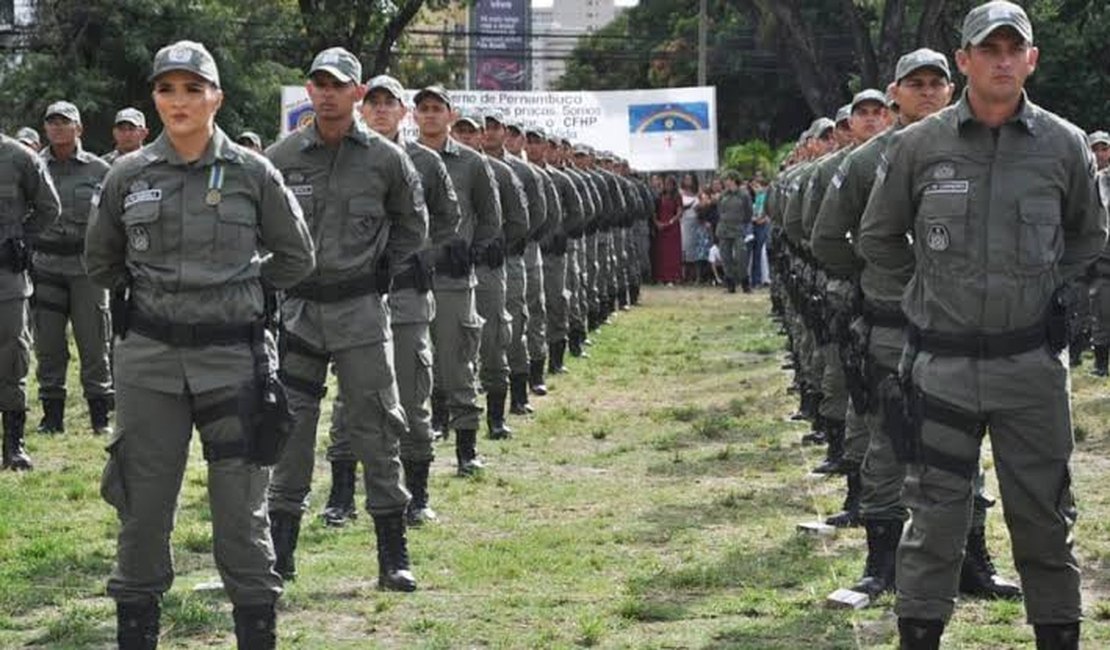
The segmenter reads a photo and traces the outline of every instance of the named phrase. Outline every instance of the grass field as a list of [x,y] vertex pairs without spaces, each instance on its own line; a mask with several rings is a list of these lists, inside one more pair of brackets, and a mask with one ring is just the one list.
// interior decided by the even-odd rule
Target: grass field
[[[896,647],[890,596],[860,612],[831,611],[822,606],[827,593],[855,581],[863,565],[863,530],[850,530],[831,540],[801,537],[794,526],[836,510],[842,498],[842,479],[814,480],[805,476],[823,452],[796,444],[805,427],[783,421],[794,405],[781,364],[781,341],[767,317],[767,295],[726,295],[712,290],[648,289],[640,306],[593,336],[590,361],[571,360],[569,374],[551,378],[552,395],[534,399],[537,415],[511,419],[517,436],[506,442],[479,442],[491,468],[477,479],[455,479],[452,447],[441,447],[431,483],[432,503],[442,523],[410,532],[410,549],[421,590],[409,595],[377,593],[370,520],[364,515],[346,529],[326,529],[316,517],[305,525],[298,554],[299,580],[288,585],[279,610],[280,648],[887,648]],[[101,648],[114,641],[114,606],[102,593],[114,557],[116,519],[98,493],[104,441],[91,435],[73,371],[65,436],[28,436],[37,469],[29,474],[0,473],[0,647]],[[1073,462],[1081,517],[1076,539],[1084,571],[1086,648],[1110,648],[1110,492],[1104,489],[1110,461],[1110,393],[1082,370],[1074,375],[1078,452]],[[193,589],[215,578],[203,459],[195,439],[173,541],[179,577],[164,606],[162,648],[232,647],[230,607],[222,593]],[[963,601],[945,637],[946,648],[1033,648],[1021,604]],[[993,509],[988,523],[991,547],[1003,574],[1014,575],[1000,509]],[[328,468],[319,462],[313,511],[326,499]]]

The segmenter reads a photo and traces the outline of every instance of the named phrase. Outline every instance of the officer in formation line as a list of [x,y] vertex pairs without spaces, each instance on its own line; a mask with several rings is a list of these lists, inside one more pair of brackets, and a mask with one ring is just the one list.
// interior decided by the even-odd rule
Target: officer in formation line
[[[1098,131],[1089,135],[1035,105],[1022,89],[1038,60],[1029,16],[1016,4],[996,0],[972,9],[965,18],[956,61],[968,84],[961,99],[948,108],[953,87],[947,58],[926,48],[902,56],[889,91],[898,120],[892,127],[839,155],[828,156],[836,130],[832,120],[817,120],[805,134],[767,200],[775,225],[773,306],[787,330],[801,407],[796,417],[814,420],[810,442],[840,433],[841,408],[826,411],[828,363],[840,367],[848,397],[847,416],[860,415],[867,443],[856,485],[869,548],[863,578],[851,588],[872,597],[894,589],[902,649],[936,649],[959,593],[1023,600],[1040,649],[1066,650],[1079,647],[1079,575],[1071,537],[1076,513],[1067,470],[1073,444],[1066,350],[1091,299],[1097,374],[1105,374],[1107,336],[1102,324],[1103,271],[1096,262],[1107,249],[1106,165],[1110,138]],[[985,544],[985,510],[994,501],[985,493],[978,449],[989,431],[1022,589],[997,575]],[[844,453],[845,465],[856,467],[851,451]]]

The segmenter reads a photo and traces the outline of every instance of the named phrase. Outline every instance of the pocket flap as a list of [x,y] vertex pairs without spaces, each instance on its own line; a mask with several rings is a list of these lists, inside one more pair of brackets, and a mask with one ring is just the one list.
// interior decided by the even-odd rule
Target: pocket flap
[[121,216],[123,223],[127,225],[133,225],[154,222],[158,220],[160,213],[160,206],[158,202],[152,201],[146,201],[133,204],[125,209]]
[[252,226],[256,224],[256,211],[252,202],[246,196],[234,195],[224,197],[217,206],[217,210],[220,221],[247,226]]
[[384,211],[381,201],[375,198],[367,196],[358,196],[350,199],[348,207],[349,213],[353,215],[364,216],[370,215],[375,216],[383,215]]
[[1038,224],[1046,224],[1059,225],[1061,210],[1058,202],[1050,199],[1026,199],[1021,201],[1019,206],[1020,218],[1023,223]]

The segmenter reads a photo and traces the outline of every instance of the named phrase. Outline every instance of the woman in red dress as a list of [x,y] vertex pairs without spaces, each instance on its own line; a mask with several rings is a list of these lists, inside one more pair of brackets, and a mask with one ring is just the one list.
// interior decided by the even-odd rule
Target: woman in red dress
[[664,180],[664,188],[657,201],[654,222],[656,233],[653,243],[652,257],[654,280],[660,283],[673,284],[682,280],[682,246],[680,224],[682,209],[681,197],[678,191],[676,178],[669,174]]

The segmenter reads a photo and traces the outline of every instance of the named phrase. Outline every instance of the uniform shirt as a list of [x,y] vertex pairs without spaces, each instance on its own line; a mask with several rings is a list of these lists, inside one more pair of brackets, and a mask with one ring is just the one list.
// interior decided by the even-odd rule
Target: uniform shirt
[[806,239],[802,223],[802,209],[804,202],[804,195],[808,188],[809,178],[815,168],[815,160],[799,165],[797,171],[791,173],[788,183],[785,189],[786,195],[782,216],[784,232],[789,240],[797,245],[804,245]]
[[[9,239],[33,239],[53,224],[61,212],[61,203],[52,180],[42,159],[16,140],[0,133],[0,245],[5,245]],[[32,296],[32,288],[27,272],[15,273],[5,267],[0,269],[0,301]]]
[[557,167],[549,165],[545,168],[548,172],[559,196],[559,202],[562,206],[562,221],[559,234],[566,236],[571,232],[576,232],[582,229],[584,221],[584,212],[582,200],[570,177]]
[[1019,112],[995,130],[975,120],[965,95],[958,103],[894,134],[879,170],[860,228],[860,252],[875,271],[897,276],[915,270],[903,297],[903,312],[920,328],[945,332],[1001,332],[1034,326],[1044,318],[1054,290],[1083,272],[1103,248],[1107,234],[1107,214],[1098,197],[1094,161],[1082,131],[1023,97]]
[[[442,150],[437,151],[444,163],[454,185],[459,204],[460,216],[458,235],[474,248],[482,249],[501,236],[501,207],[492,170],[480,153],[448,137]],[[437,289],[457,289],[477,286],[476,278],[472,272],[468,278],[451,278],[444,275],[437,276]]]
[[[110,290],[130,284],[133,308],[147,317],[182,324],[238,324],[258,321],[264,314],[262,278],[278,289],[291,287],[311,272],[315,261],[312,241],[297,201],[286,188],[279,173],[266,159],[234,143],[217,127],[203,155],[196,162],[183,161],[164,134],[140,152],[121,158],[104,179],[104,186],[92,211],[86,237],[86,263],[90,280]],[[193,394],[240,384],[253,375],[253,358],[248,344],[191,348],[171,346],[131,332],[116,345],[117,381],[138,382],[152,390],[177,394],[188,388]],[[217,205],[205,200],[214,184],[220,186]]]
[[512,251],[522,254],[527,243],[530,226],[529,202],[523,184],[507,162],[494,156],[486,156],[497,182],[503,223],[503,230],[507,255]]
[[811,240],[814,223],[828,187],[845,157],[851,153],[851,148],[846,147],[826,156],[819,161],[809,179],[802,205],[802,230],[807,242]]
[[602,227],[605,229],[611,229],[620,226],[624,219],[626,211],[628,207],[616,175],[604,169],[597,170],[604,183],[610,197],[611,203],[611,208],[603,215],[604,221]]
[[547,217],[547,203],[538,174],[534,165],[516,156],[506,153],[503,160],[509,164],[522,184],[526,195],[529,214],[529,230],[528,235],[529,241],[537,241],[542,237]]
[[585,174],[577,168],[569,165],[561,169],[574,184],[582,203],[583,211],[583,219],[581,227],[567,232],[568,236],[572,238],[578,238],[582,236],[588,225],[596,220],[599,208],[596,203],[592,188]]
[[557,188],[550,172],[550,168],[544,165],[535,165],[548,208],[547,214],[548,218],[540,242],[541,246],[546,245],[556,233],[563,232],[564,206]]
[[113,150],[105,154],[101,158],[102,160],[110,165],[114,164],[123,154],[118,150]]
[[578,168],[585,181],[592,200],[594,204],[594,215],[593,219],[586,222],[586,232],[593,233],[600,229],[600,225],[607,210],[611,209],[607,196],[602,190],[603,183],[600,178],[593,170],[586,168]]
[[[282,173],[300,202],[317,248],[317,270],[307,279],[322,286],[381,272],[383,256],[394,269],[411,263],[409,258],[424,247],[428,230],[428,221],[419,174],[402,148],[370,130],[361,120],[354,120],[349,130],[336,147],[329,147],[320,137],[315,125],[306,126],[271,146],[265,153]],[[282,306],[284,328],[317,348],[335,351],[377,343],[390,338],[389,318],[384,295],[370,293],[327,304],[289,296]]]
[[734,191],[728,190],[722,193],[718,201],[718,209],[719,219],[716,229],[717,236],[723,238],[742,238],[750,227],[752,216],[752,204],[751,199],[747,191],[738,189]]
[[[79,244],[83,242],[89,218],[92,197],[99,191],[101,183],[110,166],[98,157],[83,150],[78,141],[77,148],[71,157],[65,161],[55,158],[49,146],[40,153],[54,182],[62,207],[61,216],[50,226],[39,234],[39,240],[63,244]],[[69,276],[81,276],[85,274],[80,255],[55,255],[36,250],[33,262],[37,270]]]
[[[879,160],[897,127],[891,127],[854,150],[842,160],[827,189],[816,218],[810,240],[812,253],[830,274],[840,278],[854,277],[865,266],[851,243],[858,240],[859,226],[874,180]],[[895,300],[899,299],[907,277],[901,281],[886,285],[885,291],[882,284],[875,286],[872,277],[865,282],[861,277],[861,284],[869,298],[890,301],[892,289]]]

